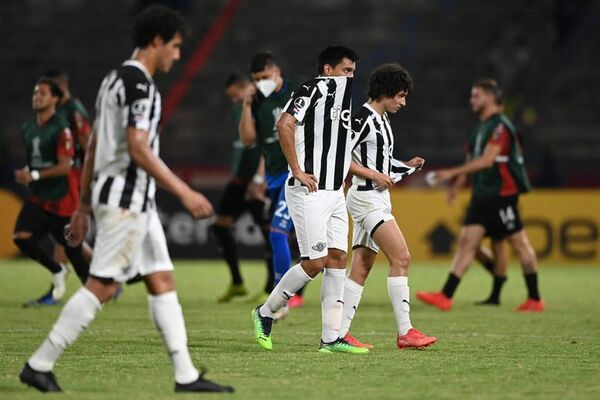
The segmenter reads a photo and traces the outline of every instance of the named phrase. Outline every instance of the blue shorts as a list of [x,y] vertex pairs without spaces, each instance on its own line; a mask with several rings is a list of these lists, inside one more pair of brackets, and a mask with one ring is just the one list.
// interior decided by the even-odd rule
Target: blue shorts
[[268,189],[267,194],[271,201],[271,204],[269,212],[271,217],[271,228],[288,233],[289,234],[293,229],[293,223],[286,203],[284,187],[283,185],[278,187]]

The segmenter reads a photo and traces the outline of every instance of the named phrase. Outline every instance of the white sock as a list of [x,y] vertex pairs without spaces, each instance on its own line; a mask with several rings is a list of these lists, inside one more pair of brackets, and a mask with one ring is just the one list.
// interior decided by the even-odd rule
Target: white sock
[[36,371],[47,372],[52,370],[56,361],[66,348],[75,342],[79,336],[89,325],[94,319],[97,313],[102,307],[100,302],[93,293],[83,286],[70,298],[63,308],[58,319],[46,339],[28,361],[29,365]]
[[275,313],[281,309],[295,294],[299,290],[312,280],[306,273],[299,263],[286,272],[280,281],[272,291],[267,300],[259,310],[260,315],[263,316],[273,318]]
[[343,338],[348,333],[353,319],[358,307],[363,293],[363,287],[346,276],[344,284],[343,311],[339,334]]
[[324,268],[323,273],[321,293],[322,319],[322,341],[325,343],[330,343],[337,340],[340,336],[340,327],[344,305],[343,301],[344,293],[345,269]]
[[149,308],[151,317],[162,336],[171,359],[174,369],[176,382],[182,384],[190,383],[198,379],[199,374],[192,362],[187,346],[187,335],[182,310],[175,291],[172,291],[158,295],[148,295]]
[[410,312],[410,299],[408,283],[408,277],[400,276],[396,277],[388,277],[387,280],[388,291],[392,304],[397,324],[399,336],[405,335],[412,327],[409,314]]

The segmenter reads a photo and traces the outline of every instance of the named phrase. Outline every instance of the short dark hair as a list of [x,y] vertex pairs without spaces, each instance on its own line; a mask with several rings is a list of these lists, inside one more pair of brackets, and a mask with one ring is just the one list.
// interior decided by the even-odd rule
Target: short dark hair
[[413,92],[414,87],[414,83],[410,75],[406,69],[397,63],[391,63],[378,66],[370,75],[368,83],[368,97],[373,100],[376,100],[383,96],[386,97],[393,97],[400,92],[405,92],[407,95]]
[[224,84],[225,88],[227,88],[233,85],[240,84],[244,83],[249,81],[248,77],[245,76],[236,71],[234,71],[229,74],[225,80]]
[[504,103],[504,95],[502,90],[499,86],[496,80],[489,78],[482,78],[477,80],[473,83],[472,87],[479,87],[485,92],[493,95],[497,104],[500,105]]
[[69,77],[65,70],[58,69],[49,69],[42,75],[45,77],[49,78],[53,80],[63,80],[67,83],[69,81]]
[[51,94],[54,97],[62,98],[63,94],[63,92],[55,81],[47,77],[43,77],[39,79],[38,79],[36,83],[36,86],[41,84],[45,84],[49,86]]
[[255,54],[251,57],[250,66],[250,73],[260,72],[264,70],[270,66],[277,65],[275,58],[271,52],[266,51],[264,52],[259,52]]
[[350,48],[339,45],[330,45],[325,48],[318,54],[317,73],[320,74],[324,72],[324,66],[328,64],[334,67],[341,62],[343,58],[347,58],[354,62],[358,61],[359,59],[358,55]]
[[157,35],[166,43],[172,40],[174,36],[178,33],[184,36],[186,32],[185,24],[181,15],[179,12],[163,6],[154,5],[145,9],[135,17],[132,37],[133,35],[134,45],[141,48],[148,46]]

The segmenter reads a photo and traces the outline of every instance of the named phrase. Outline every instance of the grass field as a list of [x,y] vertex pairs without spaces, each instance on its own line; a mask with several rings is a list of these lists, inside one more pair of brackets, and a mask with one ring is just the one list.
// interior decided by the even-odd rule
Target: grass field
[[[196,363],[209,368],[209,378],[236,386],[235,395],[201,395],[205,398],[274,399],[543,399],[600,399],[600,321],[598,311],[600,287],[600,269],[562,266],[545,266],[541,272],[541,290],[547,304],[547,312],[536,315],[517,314],[512,310],[524,299],[525,289],[519,270],[512,266],[503,296],[503,305],[497,308],[480,308],[472,304],[487,295],[490,278],[477,266],[467,276],[458,291],[453,312],[444,313],[420,304],[413,296],[412,321],[417,328],[438,337],[438,344],[423,351],[398,351],[395,347],[394,320],[385,285],[386,269],[382,266],[374,269],[352,329],[357,337],[374,343],[377,347],[368,355],[326,355],[316,352],[320,335],[319,281],[315,281],[307,288],[307,307],[293,312],[287,320],[274,326],[272,352],[262,351],[253,340],[249,315],[252,306],[240,300],[224,305],[216,304],[215,299],[227,284],[227,273],[224,265],[214,262],[181,261],[176,263],[179,294],[186,318],[191,352]],[[84,399],[139,399],[186,398],[199,395],[174,395],[171,368],[160,338],[149,320],[143,285],[128,286],[117,303],[108,304],[90,328],[59,361],[55,369],[59,381],[65,392],[55,398]],[[17,375],[24,362],[45,336],[59,312],[59,308],[23,309],[20,303],[45,290],[49,276],[43,269],[25,260],[0,262],[0,399],[41,398],[37,392],[20,384]],[[439,288],[447,273],[447,266],[415,264],[411,268],[411,291]],[[247,262],[243,271],[249,288],[259,289],[264,273],[261,263]],[[72,275],[69,280],[71,293],[78,285]]]

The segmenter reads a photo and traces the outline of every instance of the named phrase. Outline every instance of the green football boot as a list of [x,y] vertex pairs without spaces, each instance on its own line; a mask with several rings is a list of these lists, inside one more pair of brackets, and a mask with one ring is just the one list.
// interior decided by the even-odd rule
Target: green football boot
[[342,338],[337,338],[339,339],[331,343],[324,343],[322,340],[319,348],[319,352],[324,353],[340,353],[361,354],[369,353],[369,349],[355,346],[352,345]]
[[228,288],[227,290],[222,296],[218,298],[218,303],[226,303],[231,301],[234,297],[238,297],[245,296],[247,295],[247,291],[243,284],[235,285],[237,284],[231,284]]
[[254,326],[254,332],[257,343],[262,347],[267,350],[272,350],[271,331],[273,319],[268,317],[264,317],[260,315],[259,311],[260,305],[252,311],[251,315]]

